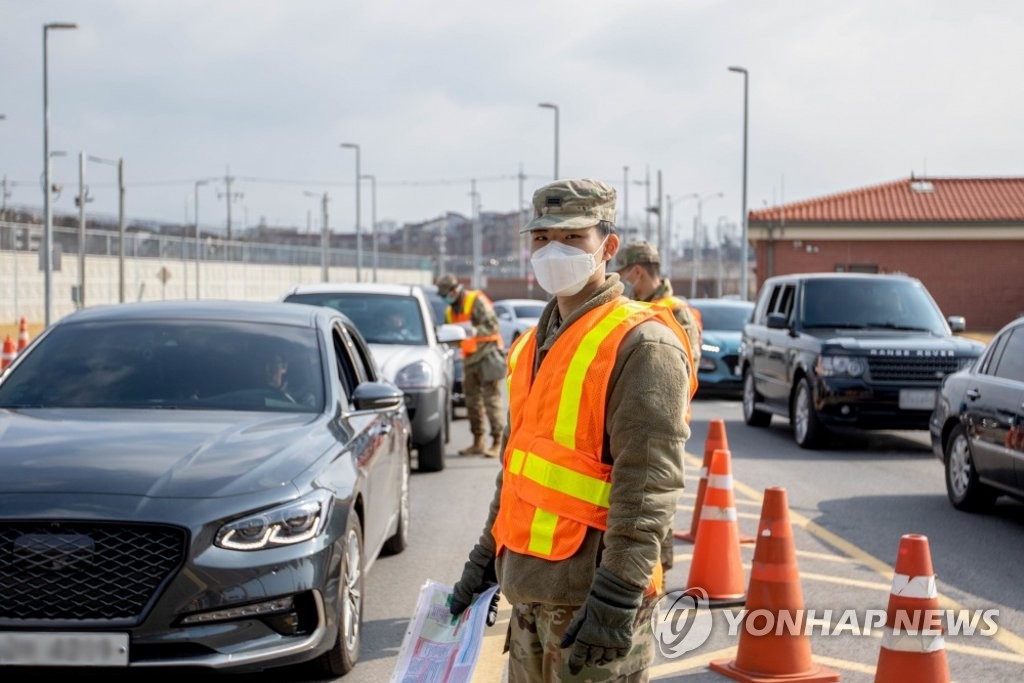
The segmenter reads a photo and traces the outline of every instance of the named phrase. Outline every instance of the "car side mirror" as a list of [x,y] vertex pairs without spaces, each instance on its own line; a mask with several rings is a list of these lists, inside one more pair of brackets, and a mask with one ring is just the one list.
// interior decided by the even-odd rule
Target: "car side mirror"
[[964,316],[947,316],[947,321],[953,333],[960,333],[966,331],[966,321]]
[[437,339],[439,343],[446,344],[459,342],[467,338],[466,330],[461,325],[443,324],[437,327]]
[[770,329],[788,329],[789,327],[787,317],[782,314],[776,313],[772,313],[767,316],[767,327]]
[[401,407],[404,401],[404,394],[400,389],[390,383],[378,382],[363,382],[356,387],[352,397],[356,410],[361,411],[378,410]]

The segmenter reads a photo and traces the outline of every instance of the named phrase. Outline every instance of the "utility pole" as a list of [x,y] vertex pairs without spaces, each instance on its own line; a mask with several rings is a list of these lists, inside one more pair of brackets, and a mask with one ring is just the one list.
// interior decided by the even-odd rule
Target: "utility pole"
[[230,242],[232,238],[232,216],[231,205],[233,201],[244,197],[244,193],[232,193],[231,186],[235,179],[230,173],[230,167],[226,165],[226,172],[224,177],[225,189],[225,193],[218,193],[218,198],[225,198],[226,202],[227,220],[226,231],[226,239]]
[[522,163],[520,163],[519,172],[517,176],[518,182],[518,198],[516,224],[516,231],[518,236],[519,266],[519,276],[522,280],[526,278],[526,257],[528,246],[525,234],[521,232],[523,227],[524,199],[524,184],[526,177],[523,171]]
[[629,166],[623,166],[624,178],[623,184],[624,192],[624,207],[621,224],[623,229],[623,235],[629,240]]
[[475,289],[479,289],[482,287],[480,266],[481,254],[481,229],[479,217],[479,207],[478,194],[476,190],[476,179],[471,179],[471,214],[472,220],[471,224],[472,246],[472,282],[471,286]]
[[323,283],[329,282],[329,257],[330,239],[329,218],[328,209],[329,195],[325,190],[322,197],[322,235],[321,239],[322,245],[322,270],[321,274]]
[[125,250],[126,228],[125,205],[125,166],[123,158],[119,158],[117,166],[118,172],[119,202],[118,224],[119,228],[119,302],[125,303]]
[[645,185],[645,238],[649,243],[652,239],[651,230],[650,213],[649,208],[651,207],[650,186],[650,178],[649,165],[646,166]]
[[85,269],[86,214],[85,207],[88,200],[88,191],[86,185],[86,155],[84,151],[79,151],[79,193],[75,200],[79,210],[79,268],[77,304],[79,308],[85,308],[85,286],[86,282]]
[[657,170],[657,204],[656,208],[657,216],[657,225],[658,247],[659,253],[663,254],[663,258],[667,255],[667,261],[671,261],[671,250],[664,250],[664,235],[662,214],[663,212],[662,175],[661,170]]

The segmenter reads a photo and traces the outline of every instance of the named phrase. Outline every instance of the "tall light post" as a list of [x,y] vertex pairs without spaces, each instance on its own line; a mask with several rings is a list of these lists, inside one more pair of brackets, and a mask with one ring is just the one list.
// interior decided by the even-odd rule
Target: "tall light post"
[[748,254],[748,228],[747,205],[747,172],[748,150],[748,87],[749,75],[746,68],[738,66],[729,66],[728,71],[742,74],[744,83],[743,116],[743,150],[742,181],[741,216],[742,222],[740,252],[740,295],[743,300],[748,300],[748,268],[747,264]]
[[310,197],[317,197],[321,199],[321,276],[322,282],[327,283],[329,280],[329,259],[330,237],[328,218],[328,207],[329,197],[327,192],[320,194],[309,191],[304,191],[304,195]]
[[43,88],[44,174],[44,289],[45,327],[50,326],[52,315],[53,246],[53,235],[51,202],[50,198],[51,186],[51,172],[49,142],[48,73],[48,31],[53,30],[73,30],[78,28],[77,24],[64,22],[52,22],[43,25]]
[[379,257],[378,234],[376,212],[377,200],[375,175],[371,174],[361,175],[362,178],[370,180],[371,184],[371,236],[373,245],[372,248],[372,281],[376,283],[378,279]]
[[674,221],[673,214],[675,205],[683,200],[699,198],[699,193],[691,193],[675,198],[670,195],[666,195],[666,200],[667,248],[665,256],[665,262],[666,268],[663,269],[663,275],[670,280],[673,274],[673,269],[672,265],[674,256],[673,252],[674,234]]
[[199,213],[199,187],[209,184],[210,180],[199,180],[194,182],[194,216],[195,228],[194,232],[195,248],[195,253],[194,257],[195,263],[195,278],[196,300],[200,300],[200,287],[201,243]]
[[554,110],[554,178],[556,181],[559,177],[559,109],[557,105],[544,102],[537,105],[542,108],[548,108]]
[[702,208],[705,201],[715,198],[719,198],[723,196],[722,192],[712,193],[698,198],[697,211],[695,218],[693,234],[693,247],[694,253],[693,264],[691,272],[691,297],[696,297],[697,293],[698,275],[701,262],[699,232],[702,228]]
[[356,178],[355,189],[356,193],[355,198],[355,214],[356,252],[356,281],[361,282],[362,255],[361,228],[360,197],[361,193],[360,178],[360,148],[358,144],[350,143],[341,143],[339,147],[355,149],[355,174]]

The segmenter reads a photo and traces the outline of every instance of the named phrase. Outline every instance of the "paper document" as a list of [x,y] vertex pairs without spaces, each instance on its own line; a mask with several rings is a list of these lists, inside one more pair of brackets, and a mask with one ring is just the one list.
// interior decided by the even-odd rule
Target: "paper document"
[[428,580],[421,589],[416,608],[405,634],[396,666],[391,678],[391,683],[464,683],[470,681],[479,655],[489,605],[497,590],[495,586],[478,595],[472,604],[458,617],[453,617],[448,609],[452,587]]

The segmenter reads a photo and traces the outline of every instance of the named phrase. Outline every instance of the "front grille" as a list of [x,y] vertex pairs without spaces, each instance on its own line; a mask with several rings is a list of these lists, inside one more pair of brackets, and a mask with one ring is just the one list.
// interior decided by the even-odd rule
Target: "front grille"
[[0,624],[30,621],[63,621],[115,623],[128,625],[140,622],[162,586],[182,564],[188,534],[181,528],[155,525],[52,521],[48,522],[17,522],[0,524]]
[[868,357],[868,363],[871,379],[877,382],[923,382],[937,385],[943,376],[956,371],[959,365],[958,358],[952,357]]

